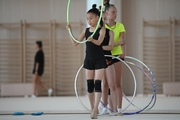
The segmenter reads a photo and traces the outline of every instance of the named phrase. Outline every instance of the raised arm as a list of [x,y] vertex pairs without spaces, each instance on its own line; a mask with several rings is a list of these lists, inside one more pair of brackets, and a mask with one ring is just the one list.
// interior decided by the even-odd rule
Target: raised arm
[[[82,41],[85,37],[85,28],[81,33],[77,39],[78,41]],[[70,39],[73,45],[76,46],[80,43],[77,43],[77,42],[73,40],[73,39],[69,34],[70,38]],[[67,29],[70,28],[70,32],[71,30],[71,26],[69,25],[66,26]],[[72,33],[73,32],[71,32],[71,33]],[[74,35],[73,34],[73,36],[74,36]]]

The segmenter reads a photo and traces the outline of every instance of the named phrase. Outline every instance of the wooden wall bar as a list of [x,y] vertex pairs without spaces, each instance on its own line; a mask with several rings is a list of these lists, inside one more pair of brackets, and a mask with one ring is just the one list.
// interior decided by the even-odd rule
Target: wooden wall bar
[[[66,31],[68,30],[64,29],[66,24],[54,21],[53,28],[54,35],[53,48],[54,61],[54,65],[53,69],[54,73],[54,83],[55,95],[74,95],[74,81],[75,75],[79,67],[81,66],[82,62],[82,44],[81,44],[76,47],[73,46],[69,38],[68,32]],[[81,31],[81,22],[79,21],[80,22],[71,23],[73,34],[78,37],[78,36]],[[82,74],[80,74],[77,86],[79,95],[82,95]],[[68,36],[68,37],[64,37],[67,36]]]
[[[51,56],[52,51],[51,47],[52,39],[52,25],[51,21],[46,23],[30,23],[25,21],[24,24],[25,25],[24,30],[25,34],[24,39],[24,43],[26,47],[24,47],[24,60],[25,64],[24,71],[25,71],[24,75],[24,82],[27,83],[32,82],[32,73],[34,62],[34,58],[36,51],[35,46],[35,42],[41,40],[43,44],[43,49],[45,57],[45,62],[44,73],[42,77],[42,80],[47,86],[52,87],[52,56]],[[39,94],[40,95],[47,95],[47,91],[40,89]]]
[[22,82],[23,65],[22,64],[22,43],[23,40],[22,35],[22,21],[18,22],[20,23],[0,23],[0,83],[5,83],[18,82]]
[[[163,90],[162,86],[163,82],[168,82],[172,81],[172,56],[171,35],[172,32],[171,27],[171,21],[170,19],[168,20],[159,20],[149,21],[143,20],[143,26],[142,24],[143,30],[143,60],[146,65],[152,70],[155,76],[157,83],[157,92],[158,94],[162,94]],[[144,77],[143,82],[144,80],[143,89],[143,93],[146,94],[151,94],[152,92],[152,86],[149,81],[144,75],[143,78]]]
[[180,19],[175,19],[174,17],[174,23],[173,21],[174,25],[174,75],[175,81],[180,81]]
[[[35,42],[40,39],[43,43],[43,49],[45,56],[45,67],[43,76],[41,80],[50,87],[54,89],[54,95],[58,96],[61,95],[74,95],[74,81],[75,73],[82,63],[82,46],[75,47],[74,48],[69,39],[69,36],[65,26],[66,26],[66,22],[57,22],[53,21],[47,22],[40,22],[34,23],[26,21],[21,22],[17,23],[0,23],[0,83],[32,83],[32,71],[34,62],[34,58],[36,51],[35,46]],[[74,34],[77,35],[81,32],[81,21],[72,23],[72,25],[74,30]],[[82,93],[82,75],[80,75],[78,83],[78,91],[81,96]],[[47,95],[47,91],[40,89],[39,95]]]

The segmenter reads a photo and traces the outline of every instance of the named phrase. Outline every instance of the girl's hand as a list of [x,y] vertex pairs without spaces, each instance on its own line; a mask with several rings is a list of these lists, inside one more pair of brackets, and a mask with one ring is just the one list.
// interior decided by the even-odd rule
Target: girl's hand
[[88,40],[90,42],[92,42],[94,39],[91,37],[89,37]]
[[66,27],[66,29],[71,29],[71,25],[69,24],[67,24]]
[[125,44],[125,41],[123,40],[122,39],[119,43],[121,46]]
[[125,58],[125,54],[121,54],[120,56],[119,54],[119,57],[124,59]]

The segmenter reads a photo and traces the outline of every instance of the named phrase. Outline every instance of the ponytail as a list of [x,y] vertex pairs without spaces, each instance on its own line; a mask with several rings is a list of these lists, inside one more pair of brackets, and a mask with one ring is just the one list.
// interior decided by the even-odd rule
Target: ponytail
[[104,0],[105,12],[109,10],[110,8],[111,7],[116,5],[110,4],[110,0]]

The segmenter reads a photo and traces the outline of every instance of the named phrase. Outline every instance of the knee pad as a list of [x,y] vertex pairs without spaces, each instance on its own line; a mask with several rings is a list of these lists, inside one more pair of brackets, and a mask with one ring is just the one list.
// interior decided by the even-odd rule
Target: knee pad
[[95,80],[95,92],[102,92],[101,85],[101,80]]
[[93,93],[94,91],[94,80],[93,79],[89,79],[88,81],[87,79],[87,89],[88,93]]

